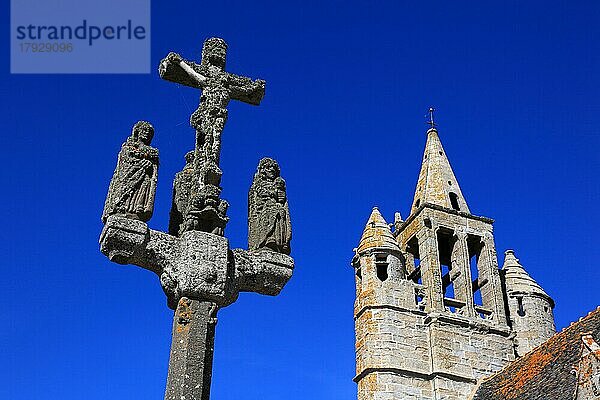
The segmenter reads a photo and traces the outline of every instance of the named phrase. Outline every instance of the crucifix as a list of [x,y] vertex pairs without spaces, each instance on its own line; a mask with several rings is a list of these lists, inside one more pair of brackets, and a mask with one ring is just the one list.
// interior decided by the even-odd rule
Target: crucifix
[[219,38],[209,38],[204,42],[200,64],[190,61],[184,60],[179,54],[171,52],[161,62],[159,66],[159,74],[163,79],[183,85],[202,90],[199,105],[190,117],[190,124],[196,131],[196,164],[206,163],[218,166],[220,157],[221,143],[221,136],[227,117],[227,106],[230,100],[237,100],[253,105],[259,105],[265,93],[265,81],[259,79],[255,80],[224,71],[226,61],[227,45],[225,41]]
[[162,78],[202,90],[199,107],[189,119],[196,132],[196,142],[194,150],[186,154],[186,166],[175,177],[169,233],[150,229],[147,224],[153,211],[158,165],[158,151],[150,146],[155,131],[150,123],[143,121],[136,123],[131,135],[122,146],[101,219],[105,224],[100,237],[100,251],[115,263],[135,265],[155,272],[167,297],[167,305],[175,311],[165,400],[209,400],[217,311],[235,302],[240,292],[255,292],[273,296],[278,294],[291,277],[295,265],[290,255],[291,228],[285,181],[281,177],[278,162],[264,157],[260,162],[249,193],[249,249],[230,249],[228,240],[224,236],[227,202],[219,198],[221,172],[219,165],[221,135],[227,115],[226,107],[230,98],[258,105],[264,94],[265,82],[224,72],[226,44],[222,39],[212,38],[205,41],[201,65],[186,61],[173,52],[160,62],[159,72]]
[[225,71],[227,45],[225,41],[219,38],[209,38],[204,42],[200,64],[182,58],[178,53],[170,52],[159,64],[159,75],[165,80],[202,90],[198,107],[190,116],[190,124],[196,132],[193,167],[194,175],[194,186],[198,186],[197,190],[198,196],[188,203],[185,210],[178,210],[182,215],[183,225],[182,230],[199,230],[221,234],[228,219],[225,214],[227,203],[220,199],[220,183],[222,172],[219,166],[221,146],[221,137],[228,115],[227,106],[230,100],[237,100],[253,105],[259,105],[265,93],[265,81],[259,79],[255,80],[234,74]]

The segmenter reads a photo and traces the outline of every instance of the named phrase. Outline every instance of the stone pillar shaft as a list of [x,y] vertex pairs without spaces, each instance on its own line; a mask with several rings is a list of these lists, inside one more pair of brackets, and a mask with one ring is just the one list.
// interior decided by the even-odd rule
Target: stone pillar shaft
[[171,350],[165,400],[209,400],[214,348],[215,326],[217,321],[216,316],[218,308],[214,302],[194,300],[183,297],[179,302],[174,315]]
[[443,300],[443,292],[440,266],[436,233],[436,229],[430,228],[421,231],[418,236],[418,240],[421,258],[420,266],[422,273],[422,281],[427,289],[427,300],[425,308],[426,312],[436,311],[441,312],[445,310]]
[[489,283],[480,289],[484,306],[492,310],[494,319],[498,324],[505,325],[507,324],[506,314],[504,305],[504,301],[502,293],[500,277],[498,266],[497,255],[494,240],[491,235],[486,235],[482,238],[483,246],[480,255],[480,261],[478,266],[479,270],[480,278],[487,278]]
[[455,282],[455,297],[459,300],[464,301],[466,304],[462,315],[475,316],[474,299],[472,288],[472,282],[467,241],[467,235],[463,233],[459,233],[454,236],[455,241],[452,253],[452,268],[457,269],[460,273]]

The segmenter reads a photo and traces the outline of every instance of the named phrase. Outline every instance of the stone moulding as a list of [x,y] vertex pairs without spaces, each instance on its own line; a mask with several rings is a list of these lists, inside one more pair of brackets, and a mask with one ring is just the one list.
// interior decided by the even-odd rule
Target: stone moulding
[[444,207],[435,204],[427,203],[423,203],[400,225],[398,229],[392,233],[396,236],[406,228],[420,213],[423,209],[428,208],[435,210],[442,211],[446,212],[450,214],[457,215],[470,219],[476,220],[492,224],[494,223],[494,219],[488,217],[480,216],[476,216],[462,211],[458,211]]

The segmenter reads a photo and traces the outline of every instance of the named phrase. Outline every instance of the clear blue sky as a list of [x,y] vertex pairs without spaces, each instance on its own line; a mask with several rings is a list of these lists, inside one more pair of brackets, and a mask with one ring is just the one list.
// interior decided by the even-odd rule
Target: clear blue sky
[[[234,247],[246,246],[246,195],[259,158],[267,155],[277,157],[287,182],[294,229],[293,254],[298,269],[279,298],[247,294],[219,314],[213,380],[213,399],[347,399],[355,397],[353,317],[354,283],[349,262],[372,206],[377,204],[389,221],[396,210],[408,215],[425,141],[425,112],[430,105],[436,106],[440,135],[472,212],[495,218],[496,243],[502,263],[504,249],[513,248],[528,270],[556,300],[556,322],[562,328],[597,306],[600,276],[598,243],[600,74],[600,2],[525,1],[456,3],[447,1],[367,3],[196,1],[183,4],[156,0],[152,10],[152,65],[172,50],[190,58],[198,57],[204,38],[221,35],[230,45],[227,70],[267,80],[267,93],[260,108],[232,102],[222,145],[223,195],[231,204],[227,235]],[[135,267],[112,264],[98,251],[101,209],[120,145],[137,119],[149,119],[156,127],[155,145],[160,149],[161,163],[153,228],[167,230],[173,175],[183,166],[183,155],[193,146],[193,133],[188,125],[189,109],[197,104],[198,92],[159,80],[155,72],[149,75],[9,75],[8,37],[1,44],[5,58],[0,67],[2,183],[0,246],[2,277],[0,281],[0,399],[162,399],[166,379],[172,316],[155,275]],[[8,12],[0,18],[8,28]]]

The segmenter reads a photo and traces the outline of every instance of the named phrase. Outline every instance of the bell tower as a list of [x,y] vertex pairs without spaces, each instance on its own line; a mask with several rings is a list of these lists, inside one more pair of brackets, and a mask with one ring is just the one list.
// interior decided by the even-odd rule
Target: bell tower
[[437,129],[433,127],[427,131],[427,141],[410,216],[399,228],[397,234],[399,245],[406,254],[406,268],[411,279],[421,278],[426,287],[427,299],[425,310],[468,319],[479,322],[484,321],[498,328],[507,327],[502,288],[493,234],[493,220],[487,217],[472,215],[440,140]]
[[[365,285],[365,270],[376,271],[370,265],[377,262],[376,251],[374,258],[360,244],[352,261],[357,275],[357,296],[355,308],[358,400],[411,398],[418,399],[466,399],[479,379],[499,370],[514,359],[512,333],[508,323],[494,240],[492,219],[472,214],[443,147],[430,109],[430,127],[410,214],[404,221],[397,217],[394,233],[381,227],[386,238],[394,237],[400,252],[400,265],[393,279]],[[368,223],[361,244],[369,227]]]

